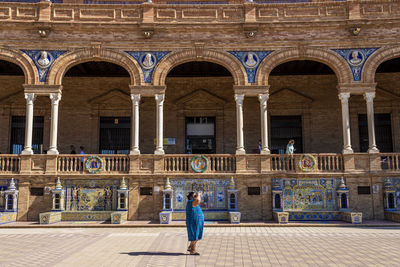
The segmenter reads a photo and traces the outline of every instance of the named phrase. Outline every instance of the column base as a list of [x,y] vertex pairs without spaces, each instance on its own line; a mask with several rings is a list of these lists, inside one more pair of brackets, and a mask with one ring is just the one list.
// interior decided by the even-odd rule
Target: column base
[[34,154],[33,150],[30,148],[26,148],[20,153],[23,155],[30,155]]
[[162,148],[160,149],[156,149],[154,152],[154,154],[159,155],[164,155],[165,153],[163,149]]
[[263,149],[260,151],[260,154],[270,154],[270,150],[267,148]]
[[380,152],[378,148],[377,147],[373,147],[368,149],[368,153],[379,153]]
[[128,154],[133,155],[140,155],[140,150],[138,149],[134,149],[129,151],[131,152]]
[[348,148],[344,148],[342,151],[343,154],[353,154],[354,152],[352,148],[350,147]]
[[236,155],[242,155],[246,154],[246,151],[242,148],[236,150]]
[[56,149],[49,149],[47,152],[47,154],[52,155],[58,155],[59,153],[60,152]]

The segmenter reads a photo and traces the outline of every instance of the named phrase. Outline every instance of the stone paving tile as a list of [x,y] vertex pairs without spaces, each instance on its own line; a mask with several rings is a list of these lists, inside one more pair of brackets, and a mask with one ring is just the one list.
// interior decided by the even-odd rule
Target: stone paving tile
[[198,249],[201,256],[191,256],[187,254],[186,249],[188,245],[185,228],[62,228],[0,229],[0,266],[140,266],[285,266],[396,266],[400,266],[400,258],[397,253],[400,249],[400,229],[381,228],[337,228],[315,227],[293,228],[260,227],[206,228],[203,240],[199,242]]

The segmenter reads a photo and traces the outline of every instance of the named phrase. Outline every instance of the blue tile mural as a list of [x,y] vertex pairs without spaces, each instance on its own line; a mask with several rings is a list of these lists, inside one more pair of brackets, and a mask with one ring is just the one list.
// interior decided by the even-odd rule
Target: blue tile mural
[[139,64],[143,72],[144,78],[144,82],[147,83],[151,83],[152,81],[152,75],[155,68],[160,60],[167,55],[171,51],[126,51],[129,55],[133,57]]
[[336,178],[308,179],[284,178],[284,179],[276,178],[273,185],[278,185],[283,189],[283,211],[333,211],[337,210],[336,195],[336,189],[339,183],[340,179]]
[[351,69],[353,76],[353,80],[356,81],[360,81],[361,79],[361,73],[365,62],[368,58],[371,55],[377,50],[380,48],[361,48],[359,49],[333,49],[333,51],[337,53],[345,59]]
[[32,60],[37,68],[39,75],[39,81],[42,82],[46,82],[48,73],[52,65],[56,59],[67,51],[47,50],[20,50],[29,56]]
[[229,184],[229,179],[171,179],[172,188],[174,192],[173,207],[174,210],[180,210],[184,211],[186,209],[187,197],[186,197],[189,192],[202,192],[202,197],[201,203],[200,205],[203,210],[224,211],[228,211],[227,200],[227,191]]
[[230,53],[238,59],[242,64],[246,71],[249,83],[255,83],[255,78],[258,68],[260,64],[266,56],[267,56],[274,51],[227,51]]

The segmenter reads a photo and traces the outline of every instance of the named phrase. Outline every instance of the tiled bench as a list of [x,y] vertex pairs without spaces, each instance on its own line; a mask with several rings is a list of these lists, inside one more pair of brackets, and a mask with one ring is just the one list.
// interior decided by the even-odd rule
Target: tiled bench
[[53,212],[40,213],[40,224],[50,224],[63,221],[111,221],[112,224],[119,224],[123,223],[127,221],[127,211],[78,211],[74,212],[70,211],[51,211]]

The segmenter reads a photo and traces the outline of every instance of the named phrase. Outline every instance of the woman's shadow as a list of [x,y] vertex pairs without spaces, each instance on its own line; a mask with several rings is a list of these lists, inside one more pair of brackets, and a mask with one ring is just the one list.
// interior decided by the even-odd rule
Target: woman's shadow
[[188,255],[184,253],[165,252],[123,252],[119,254],[126,254],[132,256],[140,256],[144,255],[151,256],[177,256]]

